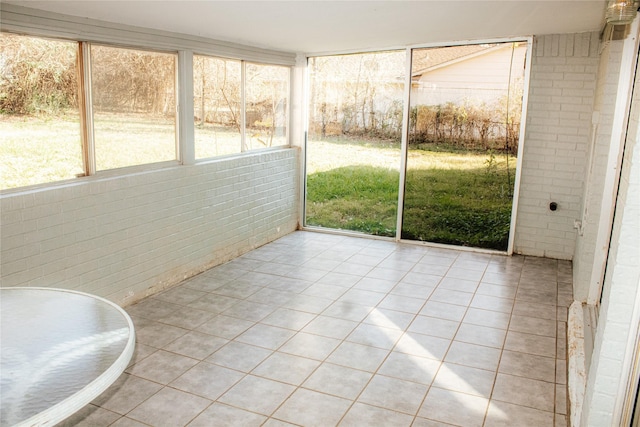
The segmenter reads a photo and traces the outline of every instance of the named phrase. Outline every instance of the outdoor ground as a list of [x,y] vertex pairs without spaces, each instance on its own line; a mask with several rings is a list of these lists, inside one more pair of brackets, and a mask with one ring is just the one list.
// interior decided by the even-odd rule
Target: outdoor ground
[[[0,190],[5,189],[71,179],[84,172],[81,148],[80,121],[78,114],[62,113],[54,115],[23,116],[0,114]],[[154,116],[145,114],[131,115],[99,112],[94,114],[94,135],[96,154],[96,167],[98,171],[149,163],[176,160],[175,118],[161,115]],[[233,127],[215,127],[208,123],[203,126],[196,124],[195,135],[196,144],[195,153],[197,159],[240,153],[241,147],[239,132]],[[270,142],[273,146],[285,144],[284,137],[269,138],[267,130],[257,129],[247,133],[247,149],[265,148]]]
[[[505,250],[508,239],[516,159],[509,156],[509,175],[507,175],[507,156],[502,154],[464,151],[433,146],[428,149],[410,149],[407,164],[407,181],[405,189],[402,237],[408,239]],[[388,236],[395,236],[400,156],[400,147],[398,143],[350,140],[310,141],[308,147],[306,224]]]

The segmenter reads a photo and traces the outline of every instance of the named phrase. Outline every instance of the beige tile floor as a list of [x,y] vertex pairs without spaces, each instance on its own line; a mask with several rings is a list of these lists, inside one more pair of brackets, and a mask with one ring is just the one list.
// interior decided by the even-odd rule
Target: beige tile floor
[[566,426],[566,310],[571,301],[571,262],[519,256],[509,257],[309,232],[297,232],[188,280],[179,285],[127,308],[137,328],[137,349],[130,367],[109,390],[62,425],[97,426],[392,426]]

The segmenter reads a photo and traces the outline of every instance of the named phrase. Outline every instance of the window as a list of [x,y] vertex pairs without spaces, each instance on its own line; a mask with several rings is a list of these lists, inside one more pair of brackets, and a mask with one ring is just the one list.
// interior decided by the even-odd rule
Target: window
[[246,64],[246,146],[248,150],[269,147],[288,145],[288,106],[290,69],[286,67],[254,64]]
[[409,133],[407,143],[408,156],[407,160],[401,238],[406,239],[508,251],[515,181],[524,83],[526,43],[504,42],[493,44],[480,44],[412,49],[412,55]]
[[199,159],[241,152],[241,125],[241,62],[237,61],[203,56],[194,55],[193,71],[194,75],[194,112],[195,158]]
[[92,45],[91,50],[91,74],[96,171],[173,160],[177,160],[176,139],[175,74],[176,54],[161,53]]
[[306,148],[306,188],[305,225],[356,231],[374,235],[391,236],[396,235],[398,190],[400,176],[404,81],[406,53],[402,50],[309,58],[309,97],[308,136]]
[[[194,77],[194,112],[195,158],[200,159],[264,148],[288,145],[288,125],[289,83],[290,71],[288,67],[257,64],[225,59],[195,55],[193,67]],[[244,103],[241,95],[244,84]],[[241,121],[244,115],[246,125]]]
[[5,189],[51,182],[73,178],[84,173],[78,101],[78,84],[76,63],[79,43],[50,40],[0,33],[0,135],[0,189]]
[[306,141],[305,226],[334,228],[410,240],[492,249],[510,252],[513,240],[514,208],[522,108],[524,98],[528,43],[523,40],[431,47],[388,52],[376,52],[308,58],[309,82],[308,136]]
[[184,126],[182,134],[188,135],[193,125],[194,140],[180,141],[187,148],[184,161],[190,163],[190,152],[200,159],[264,148],[288,145],[289,83],[291,68],[197,55],[193,56],[194,110],[181,112],[194,116],[194,122],[178,122],[178,53],[101,45],[85,42],[52,40],[36,37],[0,33],[0,186],[0,190],[54,182],[132,166],[167,163],[176,164],[179,159],[178,126]]

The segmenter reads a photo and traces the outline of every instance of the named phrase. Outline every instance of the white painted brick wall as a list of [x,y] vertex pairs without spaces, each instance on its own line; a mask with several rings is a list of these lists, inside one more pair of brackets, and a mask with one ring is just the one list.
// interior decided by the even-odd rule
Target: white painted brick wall
[[611,137],[618,82],[623,46],[623,40],[610,42],[606,45],[601,54],[594,107],[599,117],[594,139],[593,160],[587,159],[584,178],[586,183],[588,176],[588,167],[592,170],[592,176],[589,180],[589,187],[584,194],[583,208],[587,213],[582,216],[583,224],[583,234],[577,236],[574,260],[574,298],[579,301],[586,302],[590,284],[592,280],[591,276],[603,194],[609,148]]
[[[576,235],[574,220],[580,218],[583,180],[587,149],[590,138],[591,116],[595,94],[598,59],[599,35],[594,33],[547,35],[534,38],[531,66],[530,87],[521,181],[514,249],[516,253],[568,260],[573,258]],[[558,210],[554,212],[549,210],[550,201],[558,203]]]
[[624,363],[624,358],[628,347],[637,341],[638,325],[633,322],[633,308],[640,306],[640,244],[637,234],[640,229],[640,152],[640,90],[636,88],[633,98],[619,190],[610,251],[600,313],[600,320],[595,342],[593,360],[589,373],[582,418],[588,426],[612,425],[616,423],[615,413],[616,403],[625,397],[619,394],[621,384],[624,385],[629,373]]
[[2,195],[0,199],[0,278],[2,286],[38,286],[67,288],[97,294],[124,305],[282,236],[296,229],[299,202],[298,175],[298,149],[283,149],[211,161],[191,166],[183,166],[109,178],[95,177],[56,187]]
[[624,358],[628,350],[632,350],[637,339],[638,325],[633,319],[634,309],[640,306],[640,240],[637,235],[640,228],[640,150],[640,89],[637,84],[633,98],[626,144],[611,242],[611,247],[604,284],[602,301],[591,366],[589,371],[582,417],[583,425],[594,426],[617,425],[615,410],[617,406],[625,396],[620,394],[620,387],[625,387],[630,361]]

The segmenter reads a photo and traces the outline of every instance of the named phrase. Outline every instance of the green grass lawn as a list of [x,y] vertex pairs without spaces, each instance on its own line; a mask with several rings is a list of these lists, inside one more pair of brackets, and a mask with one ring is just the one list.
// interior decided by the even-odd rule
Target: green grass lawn
[[97,171],[107,170],[151,163],[176,160],[176,126],[174,118],[160,115],[140,114],[120,114],[100,112],[94,112],[94,132],[96,167]]
[[4,189],[70,179],[83,172],[79,116],[75,115],[60,115],[56,118],[0,115],[0,189]]
[[396,227],[397,200],[399,172],[374,166],[354,165],[308,175],[307,180],[307,192],[306,219],[307,225],[312,225],[330,228],[353,230],[375,235],[394,236]]
[[488,172],[485,168],[455,170],[437,169],[416,169],[408,170],[403,221],[402,238],[407,239],[502,250],[506,250],[508,241],[512,201],[506,173]]
[[[84,172],[79,115],[70,113],[66,114],[61,113],[54,116],[24,116],[0,115],[0,189],[12,188],[71,179]],[[156,117],[145,115],[123,115],[107,113],[95,113],[94,118],[94,134],[97,171],[176,159],[175,124],[172,118]]]
[[[0,190],[72,179],[84,173],[79,116],[76,111],[52,115],[24,116],[0,114]],[[122,114],[95,112],[94,117],[94,132],[96,167],[98,171],[157,162],[176,160],[176,137],[174,118],[144,114]],[[195,136],[195,148],[196,160],[241,152],[240,134],[237,129],[217,126],[208,123],[204,126],[196,125]],[[265,132],[247,132],[247,149],[264,148]],[[283,137],[275,137],[272,142],[273,146],[284,144]]]
[[[504,250],[507,246],[510,221],[514,173],[516,161],[512,156],[509,160],[509,177],[507,177],[506,156],[487,153],[409,150],[402,237],[407,239]],[[395,145],[378,145],[372,143],[313,141],[309,144],[309,160],[307,182],[306,225],[357,231],[376,235],[395,236],[399,172],[399,147]]]

